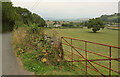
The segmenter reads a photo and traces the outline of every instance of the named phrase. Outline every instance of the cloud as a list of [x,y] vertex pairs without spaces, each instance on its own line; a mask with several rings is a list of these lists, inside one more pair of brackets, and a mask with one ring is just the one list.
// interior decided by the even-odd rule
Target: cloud
[[40,2],[34,1],[36,2],[30,2],[34,0],[32,0],[28,2],[13,2],[14,6],[19,6],[27,8],[31,11],[36,13],[43,17],[43,18],[46,17],[65,18],[77,18],[92,17],[96,17],[100,16],[104,14],[111,14],[117,12],[118,12],[118,3],[116,2],[46,2],[38,1]]
[[[45,2],[118,2],[120,0],[40,0],[38,1]],[[38,0],[11,0],[13,3],[13,1],[16,2],[14,1],[19,2],[23,1],[26,2],[34,2]]]

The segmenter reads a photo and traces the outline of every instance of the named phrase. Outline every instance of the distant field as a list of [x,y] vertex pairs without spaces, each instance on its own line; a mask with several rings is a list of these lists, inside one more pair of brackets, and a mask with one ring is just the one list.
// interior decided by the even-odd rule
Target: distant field
[[[83,28],[84,29],[80,28],[72,28],[68,29],[56,29],[58,32],[60,36],[64,36],[69,37],[76,38],[84,40],[92,41],[94,42],[101,43],[105,44],[110,45],[118,46],[118,31],[116,30],[105,29],[101,30],[96,33],[93,33],[91,29]],[[88,47],[87,49],[94,52],[100,53],[107,56],[109,55],[109,48],[107,47],[102,46],[93,44],[89,44],[87,45]],[[82,42],[77,41],[73,41],[73,45],[84,49],[84,43]],[[90,53],[89,55],[88,53],[88,58],[91,59],[105,59],[105,58],[98,56],[94,55]],[[117,58],[118,56],[118,49],[116,49],[112,48],[112,57]],[[100,67],[100,66],[95,65],[100,71],[107,75],[108,75],[108,70],[104,70],[106,69]],[[118,70],[118,63],[116,61],[112,61],[112,69]],[[108,68],[108,64],[109,65],[107,61],[106,62],[100,61],[99,63],[103,65],[106,65]],[[46,29],[46,33],[50,34],[52,33],[52,29]],[[98,75],[99,75],[99,74],[93,71],[89,70],[88,70],[91,74]],[[68,50],[72,49],[69,47],[64,45],[63,48]],[[83,55],[85,55],[84,51],[78,51]],[[117,74],[112,72],[113,75],[115,75]],[[80,60],[79,58],[74,57],[75,59],[79,59]],[[65,54],[69,54],[67,53],[65,52]],[[69,40],[68,40],[69,42],[71,41]],[[82,67],[84,68],[83,65]],[[64,40],[63,42],[65,42]],[[75,54],[75,51],[74,52]]]
[[[119,46],[118,45],[118,31],[117,30],[103,29],[102,31],[102,29],[96,33],[93,33],[91,29],[83,28],[84,29],[80,28],[71,28],[73,29],[69,28],[71,29],[56,29],[59,33],[61,36],[65,36],[75,38],[79,38],[80,39],[92,41],[106,44],[111,45]],[[46,29],[46,33],[50,33],[51,34],[52,29]]]

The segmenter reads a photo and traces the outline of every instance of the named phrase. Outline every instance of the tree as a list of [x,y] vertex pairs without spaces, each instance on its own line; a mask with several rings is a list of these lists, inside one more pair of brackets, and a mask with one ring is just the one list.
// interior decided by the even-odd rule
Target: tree
[[72,25],[73,25],[73,22],[68,23]]
[[14,7],[12,3],[13,2],[3,2],[2,5],[2,27],[3,25],[2,30],[3,32],[12,31],[14,27],[17,28],[20,26],[25,26],[25,25],[29,26],[33,24],[35,24],[39,27],[45,27],[46,25],[46,24],[43,18],[42,18],[38,15],[29,11],[28,9],[19,7]]
[[65,23],[66,24],[62,24],[63,27],[74,27],[74,25]]
[[60,24],[60,22],[58,21],[59,26]]
[[21,21],[25,24],[29,26],[30,25],[35,24],[40,27],[44,27],[46,25],[44,19],[42,18],[38,15],[34,13],[31,13],[28,9],[19,7],[14,7],[18,15],[19,14],[20,15],[19,20],[21,17],[22,20]]
[[13,7],[11,2],[3,2],[2,5],[2,31],[4,32],[8,31],[12,31],[15,24],[15,20],[16,16],[15,18],[16,14],[16,13]]
[[56,25],[57,23],[57,21],[54,21],[53,25]]
[[103,30],[104,28],[104,22],[99,18],[94,18],[96,19],[92,18],[94,19],[89,19],[88,24],[88,29],[92,28],[93,32],[96,33],[96,31],[99,31],[101,27]]
[[106,15],[102,15],[101,17],[101,21],[102,20],[105,22],[110,22],[108,20],[108,16]]
[[88,26],[88,22],[86,20],[84,23],[84,26]]

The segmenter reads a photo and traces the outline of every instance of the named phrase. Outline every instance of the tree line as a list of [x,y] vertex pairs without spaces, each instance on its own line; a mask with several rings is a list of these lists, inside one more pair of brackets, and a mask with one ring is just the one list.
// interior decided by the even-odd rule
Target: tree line
[[108,23],[119,23],[118,19],[119,20],[120,20],[120,16],[119,15],[120,13],[113,13],[115,14],[109,15],[103,15],[99,18],[102,20],[107,24]]
[[33,25],[33,24],[38,26],[39,27],[45,27],[46,25],[46,24],[43,18],[42,18],[38,15],[29,11],[28,9],[19,7],[14,7],[12,3],[13,2],[3,2],[2,5],[2,28],[3,32],[10,31],[12,31],[14,27],[19,28],[17,27],[24,26],[29,26]]

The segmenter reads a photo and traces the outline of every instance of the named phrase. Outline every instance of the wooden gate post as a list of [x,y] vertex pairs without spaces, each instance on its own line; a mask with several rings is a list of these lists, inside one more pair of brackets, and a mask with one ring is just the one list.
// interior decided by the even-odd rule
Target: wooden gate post
[[60,47],[61,51],[61,58],[63,61],[64,57],[64,53],[62,45],[62,41],[63,37],[61,37]]

